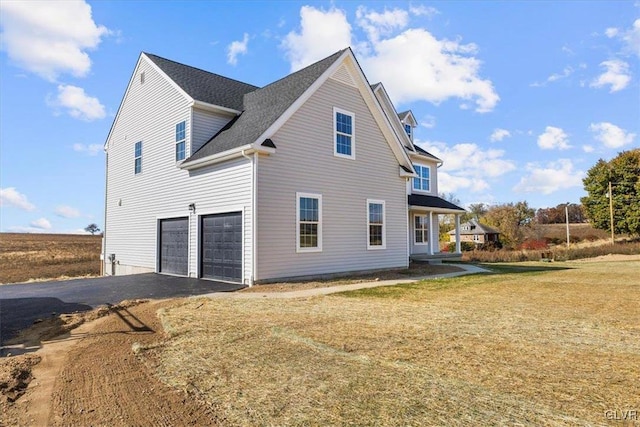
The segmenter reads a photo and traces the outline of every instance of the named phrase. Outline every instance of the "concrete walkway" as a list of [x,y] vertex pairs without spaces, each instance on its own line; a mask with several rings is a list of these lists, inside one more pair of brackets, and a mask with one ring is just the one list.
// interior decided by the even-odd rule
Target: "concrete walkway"
[[490,271],[483,268],[472,265],[464,264],[456,264],[456,266],[464,269],[464,271],[411,278],[407,278],[367,282],[358,283],[319,288],[305,289],[295,291],[283,292],[242,292],[220,293],[213,293],[199,296],[213,298],[225,298],[248,299],[265,298],[282,299],[301,298],[362,289],[416,282],[422,280],[447,278],[479,273],[490,273]]

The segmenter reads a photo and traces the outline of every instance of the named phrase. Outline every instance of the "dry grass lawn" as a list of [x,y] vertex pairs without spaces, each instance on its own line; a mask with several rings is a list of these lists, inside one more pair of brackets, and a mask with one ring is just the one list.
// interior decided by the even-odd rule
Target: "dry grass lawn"
[[31,280],[50,279],[98,275],[100,268],[101,237],[84,235],[35,234],[13,233],[0,233],[0,284],[22,282]]
[[617,262],[589,262],[555,265],[530,264],[498,267],[499,273],[438,280],[297,300],[195,299],[158,312],[169,337],[165,342],[135,350],[165,383],[192,393],[212,405],[228,425],[320,425],[422,426],[427,425],[536,425],[563,426],[608,424],[604,411],[640,410],[640,274],[640,260]]

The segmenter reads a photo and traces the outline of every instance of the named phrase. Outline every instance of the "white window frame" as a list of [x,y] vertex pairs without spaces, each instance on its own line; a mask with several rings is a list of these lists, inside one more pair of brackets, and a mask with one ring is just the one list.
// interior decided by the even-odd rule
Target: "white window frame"
[[[366,203],[367,233],[367,250],[373,250],[386,249],[386,209],[384,200],[367,199]],[[371,245],[370,225],[372,225],[370,221],[370,213],[369,209],[371,204],[377,204],[382,205],[382,245]]]
[[[411,141],[413,141],[413,126],[407,123],[403,123],[403,125],[405,132]],[[407,132],[407,128],[408,126],[408,130]]]
[[[313,193],[296,192],[296,252],[299,253],[322,252],[322,195]],[[317,247],[300,247],[300,227],[301,223],[300,218],[300,198],[312,198],[318,200],[318,219],[317,223],[318,245]]]
[[[355,159],[355,147],[356,149],[355,140],[355,114],[351,112],[335,107],[333,109],[333,140],[334,156],[344,158],[351,159]],[[337,113],[343,114],[351,117],[351,135],[343,133],[337,131]],[[346,135],[351,137],[351,155],[342,154],[337,151],[337,135]]]
[[[414,229],[414,244],[419,246],[420,245],[429,245],[429,240],[428,215],[422,214],[415,214],[414,217],[414,223],[413,221]],[[422,217],[423,219],[424,229],[419,232],[423,238],[422,242],[417,242],[418,230],[416,227],[415,218]]]
[[[175,142],[174,149],[175,161],[178,163],[184,161],[186,157],[186,142],[187,126],[186,119],[177,123],[175,127]],[[184,144],[183,156],[182,160],[177,158],[178,150],[178,144]],[[184,124],[183,139],[178,140],[178,127],[180,124]]]
[[[427,190],[422,189],[422,180],[425,180],[421,176],[412,178],[411,186],[412,190],[412,191],[417,192],[430,193],[431,191],[432,173],[431,167],[427,165],[414,163],[414,168],[416,168],[416,172],[418,172],[418,168],[424,168],[429,170],[429,177],[428,181],[429,185]],[[419,189],[415,188],[415,182],[416,178],[420,180],[420,187]]]
[[[137,141],[134,145],[134,175],[140,175],[142,172],[142,162],[143,146],[143,142],[141,141]],[[136,154],[136,147],[139,143],[140,145],[140,154],[138,157]],[[140,162],[140,169],[138,172],[136,169],[136,161],[139,160]]]

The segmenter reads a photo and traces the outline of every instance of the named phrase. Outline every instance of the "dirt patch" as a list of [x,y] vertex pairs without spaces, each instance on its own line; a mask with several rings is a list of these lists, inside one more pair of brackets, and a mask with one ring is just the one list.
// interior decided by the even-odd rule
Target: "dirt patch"
[[24,282],[34,280],[56,279],[61,277],[94,276],[99,275],[100,268],[101,236],[77,235],[35,234],[11,233],[0,233],[0,264],[2,268],[0,272],[0,284]]
[[405,279],[464,271],[455,265],[445,264],[412,263],[408,269],[394,269],[365,274],[353,275],[348,275],[332,279],[322,280],[314,280],[294,282],[283,282],[259,285],[243,289],[241,292],[245,292],[249,293],[256,292],[286,292],[302,290],[337,286],[375,281]]
[[32,379],[31,371],[33,366],[37,364],[41,359],[39,355],[31,354],[27,354],[7,359],[3,359],[0,367],[0,407],[4,411],[8,404],[15,402],[25,391]]

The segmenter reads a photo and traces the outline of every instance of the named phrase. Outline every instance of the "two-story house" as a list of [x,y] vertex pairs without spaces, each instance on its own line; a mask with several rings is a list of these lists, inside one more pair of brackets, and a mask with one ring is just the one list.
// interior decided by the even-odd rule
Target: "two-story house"
[[391,268],[406,267],[413,254],[434,254],[438,253],[438,214],[461,214],[465,210],[437,197],[437,169],[442,161],[413,144],[413,131],[417,123],[410,111],[398,115],[381,83],[370,86],[350,48],[345,49],[261,88],[146,53],[141,53],[105,144],[107,162],[104,252],[106,274],[155,272],[249,284],[298,277]]

